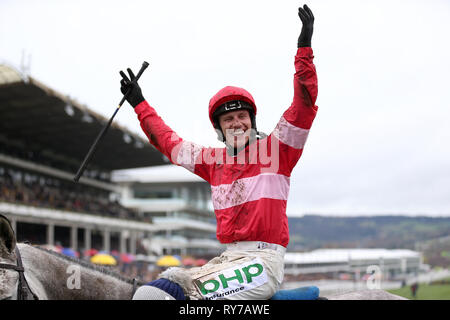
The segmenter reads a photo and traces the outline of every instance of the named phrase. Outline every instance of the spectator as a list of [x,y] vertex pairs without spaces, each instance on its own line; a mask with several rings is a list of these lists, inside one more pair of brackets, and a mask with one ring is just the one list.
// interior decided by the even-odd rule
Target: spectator
[[109,200],[109,192],[99,189],[90,188],[85,186],[81,187],[64,181],[50,178],[45,178],[36,174],[26,173],[9,168],[4,168],[0,167],[0,175],[1,189],[0,200],[17,203],[23,203],[29,205],[81,212],[85,212],[129,219],[136,219],[137,215],[132,209],[125,208],[116,200],[113,201]]
[[411,292],[414,299],[416,298],[416,296],[418,288],[418,283],[416,282],[412,284],[411,287]]

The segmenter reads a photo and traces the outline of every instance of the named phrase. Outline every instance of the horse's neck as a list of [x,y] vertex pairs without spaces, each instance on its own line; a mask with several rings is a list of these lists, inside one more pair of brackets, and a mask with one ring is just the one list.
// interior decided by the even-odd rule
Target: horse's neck
[[61,258],[47,252],[28,245],[19,244],[19,250],[21,251],[25,270],[25,275],[32,290],[42,299],[83,299],[87,300],[94,299],[131,299],[132,284],[128,283],[110,275],[101,272],[84,266],[72,261]]

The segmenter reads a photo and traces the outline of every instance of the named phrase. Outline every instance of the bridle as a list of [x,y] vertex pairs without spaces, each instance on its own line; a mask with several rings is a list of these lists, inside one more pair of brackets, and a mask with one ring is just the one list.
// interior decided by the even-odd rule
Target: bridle
[[[7,269],[17,271],[19,274],[17,293],[17,300],[30,300],[30,294],[34,300],[40,300],[37,296],[30,288],[28,284],[24,275],[25,270],[23,264],[20,252],[16,244],[15,248],[16,260],[16,265],[10,264],[0,263],[0,269]],[[14,234],[14,232],[10,220],[2,214],[0,214],[0,218],[3,218],[9,225],[9,227]],[[8,299],[10,298],[5,298]]]
[[32,292],[28,284],[24,275],[24,269],[20,252],[16,245],[15,250],[17,261],[17,265],[11,264],[6,264],[0,263],[0,269],[8,269],[13,270],[18,272],[19,274],[17,293],[17,300],[30,300],[30,293],[34,300],[39,300],[36,294]]

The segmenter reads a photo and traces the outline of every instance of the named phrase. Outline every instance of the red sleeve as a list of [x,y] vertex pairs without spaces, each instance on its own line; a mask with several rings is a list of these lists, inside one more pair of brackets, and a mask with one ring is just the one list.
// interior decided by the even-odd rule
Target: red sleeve
[[314,59],[312,48],[308,47],[302,47],[297,50],[295,58],[294,93],[293,101],[291,105],[284,113],[277,125],[271,136],[273,138],[277,138],[271,143],[278,143],[280,164],[280,170],[285,174],[289,175],[299,159],[301,155],[318,108],[315,104],[317,97],[318,89],[316,70],[312,60]]
[[297,49],[297,53],[295,59],[294,92],[294,95],[292,104],[288,110],[284,113],[284,118],[293,125],[305,129],[310,129],[318,108],[315,104],[318,93],[318,85],[315,65],[313,63],[313,50],[309,47],[302,47]]
[[185,141],[181,138],[168,126],[164,122],[161,117],[157,114],[155,109],[149,105],[147,101],[143,101],[138,105],[134,109],[138,117],[142,129],[148,138],[150,143],[158,150],[166,156],[173,164],[181,166],[198,175],[207,181],[209,181],[209,172],[204,166],[202,155],[205,151],[205,148],[189,141]]
[[172,163],[176,163],[176,157],[173,157],[172,153],[173,149],[183,141],[161,118],[156,112],[154,108],[149,105],[147,101],[143,101],[135,107],[135,111],[138,117],[142,129],[147,136],[151,144],[168,158]]

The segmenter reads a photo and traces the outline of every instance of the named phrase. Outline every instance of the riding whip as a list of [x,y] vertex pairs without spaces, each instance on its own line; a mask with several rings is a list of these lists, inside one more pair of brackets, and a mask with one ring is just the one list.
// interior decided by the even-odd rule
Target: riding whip
[[[97,146],[101,140],[105,135],[111,124],[115,116],[122,105],[131,91],[131,87],[124,95],[115,111],[112,116],[97,137],[94,142],[91,146],[82,163],[73,179],[76,182],[78,182],[80,178],[92,157],[96,150],[97,150]],[[133,81],[137,82],[140,77],[145,70],[149,66],[148,62],[144,61],[141,68]]]

